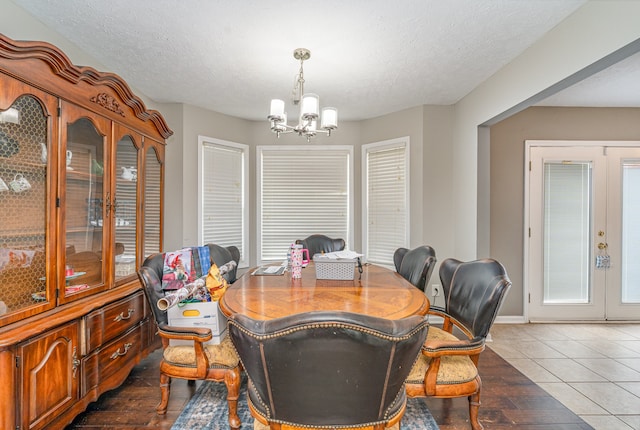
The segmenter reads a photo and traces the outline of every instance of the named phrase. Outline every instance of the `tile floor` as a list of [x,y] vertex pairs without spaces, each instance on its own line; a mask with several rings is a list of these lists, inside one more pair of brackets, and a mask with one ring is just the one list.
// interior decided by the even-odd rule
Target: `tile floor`
[[640,430],[640,324],[496,324],[491,329],[491,340],[487,345],[525,375],[552,395],[596,430]]

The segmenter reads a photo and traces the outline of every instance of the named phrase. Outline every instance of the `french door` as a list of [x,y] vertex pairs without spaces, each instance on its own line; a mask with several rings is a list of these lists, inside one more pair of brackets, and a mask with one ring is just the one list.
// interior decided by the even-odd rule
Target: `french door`
[[529,146],[529,215],[527,284],[529,295],[528,313],[530,321],[559,320],[640,320],[640,147],[615,146],[615,142],[601,142],[590,146]]

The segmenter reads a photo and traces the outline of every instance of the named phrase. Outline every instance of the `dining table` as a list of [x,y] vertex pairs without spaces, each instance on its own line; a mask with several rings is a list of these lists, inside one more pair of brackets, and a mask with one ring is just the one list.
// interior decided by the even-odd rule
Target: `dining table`
[[314,311],[342,311],[367,315],[392,320],[400,319],[414,315],[426,315],[430,305],[429,299],[424,292],[414,286],[395,271],[376,264],[363,264],[361,274],[356,269],[352,280],[317,279],[314,264],[312,261],[302,272],[301,278],[293,278],[288,270],[279,275],[261,275],[253,274],[257,268],[250,269],[229,286],[219,303],[221,311],[230,319],[237,313],[256,320],[267,320]]

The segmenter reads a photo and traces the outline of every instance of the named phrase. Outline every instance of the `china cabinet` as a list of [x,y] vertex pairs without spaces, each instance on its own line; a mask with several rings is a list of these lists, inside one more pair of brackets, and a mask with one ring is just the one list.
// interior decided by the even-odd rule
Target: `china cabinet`
[[136,271],[146,256],[162,250],[163,171],[165,141],[172,133],[159,113],[148,109],[119,76],[73,65],[61,50],[45,42],[14,41],[0,33],[0,381],[0,429],[61,429],[101,394],[120,385],[137,362],[159,345]]

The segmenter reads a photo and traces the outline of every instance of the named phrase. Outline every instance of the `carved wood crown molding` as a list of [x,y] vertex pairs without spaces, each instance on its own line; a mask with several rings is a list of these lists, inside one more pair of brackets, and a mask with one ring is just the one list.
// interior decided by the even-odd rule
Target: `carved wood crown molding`
[[[16,60],[36,59],[45,62],[56,75],[74,84],[85,81],[94,86],[104,85],[110,88],[115,92],[122,102],[131,108],[137,118],[143,121],[151,121],[164,139],[173,135],[173,131],[169,128],[159,111],[147,109],[144,103],[139,97],[135,96],[125,81],[116,74],[100,72],[91,67],[73,65],[67,56],[55,46],[46,42],[34,41],[15,41],[0,33],[0,58]],[[100,92],[91,101],[124,117],[125,114],[116,98]]]
[[106,109],[125,117],[125,115],[118,102],[115,98],[105,93],[100,93],[95,96],[90,98],[90,101],[101,106]]

